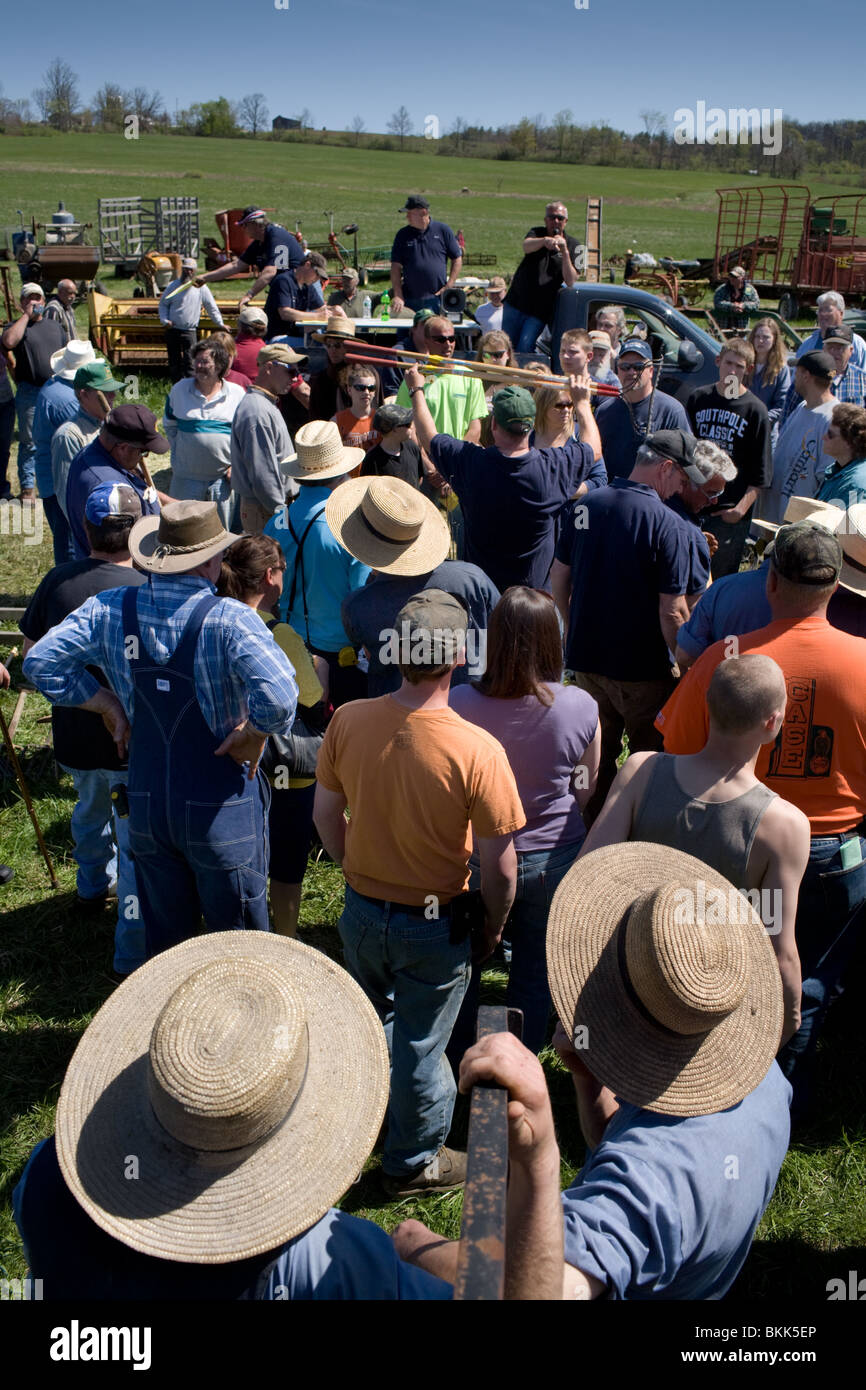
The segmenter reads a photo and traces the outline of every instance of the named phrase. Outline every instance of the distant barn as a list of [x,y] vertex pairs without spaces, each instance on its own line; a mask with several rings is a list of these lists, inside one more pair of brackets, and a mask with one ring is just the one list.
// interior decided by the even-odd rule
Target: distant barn
[[276,116],[272,122],[272,130],[275,131],[301,129],[301,123],[299,119]]

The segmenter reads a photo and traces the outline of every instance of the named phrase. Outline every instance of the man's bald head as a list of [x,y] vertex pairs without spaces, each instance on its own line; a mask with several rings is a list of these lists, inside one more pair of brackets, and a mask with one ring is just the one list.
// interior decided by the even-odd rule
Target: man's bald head
[[784,675],[776,662],[767,656],[756,654],[723,660],[714,672],[707,693],[707,704],[712,728],[725,735],[743,735],[765,724],[779,713],[784,713],[787,697]]

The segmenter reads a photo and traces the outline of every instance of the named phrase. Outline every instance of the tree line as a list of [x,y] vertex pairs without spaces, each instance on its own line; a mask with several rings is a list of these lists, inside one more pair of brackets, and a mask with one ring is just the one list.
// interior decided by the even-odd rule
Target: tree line
[[0,89],[0,130],[11,133],[38,121],[61,132],[74,130],[123,131],[134,116],[136,131],[224,138],[263,137],[274,139],[483,158],[677,170],[704,169],[796,179],[809,170],[862,177],[866,169],[866,120],[799,122],[785,116],[779,152],[764,155],[761,143],[680,144],[671,117],[659,110],[641,111],[642,130],[631,134],[603,123],[581,124],[567,107],[548,119],[542,112],[496,128],[472,125],[458,116],[446,130],[440,130],[438,117],[427,115],[418,123],[402,104],[387,122],[387,133],[367,132],[364,117],[355,115],[348,130],[316,129],[309,109],[293,119],[294,129],[272,130],[265,95],[252,92],[236,103],[222,96],[169,114],[159,92],[140,88],[126,89],[106,81],[87,106],[81,99],[78,79],[69,64],[55,58],[30,98],[5,99]]

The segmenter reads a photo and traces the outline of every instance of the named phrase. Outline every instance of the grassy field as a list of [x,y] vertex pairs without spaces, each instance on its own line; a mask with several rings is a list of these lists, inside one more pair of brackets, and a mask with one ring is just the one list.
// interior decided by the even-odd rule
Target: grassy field
[[[622,254],[629,245],[661,255],[688,257],[712,254],[717,206],[716,186],[737,182],[734,176],[695,171],[673,174],[663,171],[470,159],[291,143],[152,136],[129,142],[122,135],[0,136],[0,227],[17,224],[16,208],[49,222],[60,198],[79,220],[96,222],[99,197],[191,195],[199,197],[202,237],[215,235],[214,212],[256,201],[273,209],[272,218],[293,230],[298,218],[309,242],[325,241],[328,228],[323,210],[334,209],[336,227],[358,221],[361,245],[388,244],[405,219],[399,210],[407,192],[423,192],[431,201],[433,216],[463,230],[468,250],[495,253],[499,272],[512,272],[520,257],[520,242],[528,226],[542,220],[544,204],[553,197],[565,199],[570,209],[569,233],[583,240],[586,196],[604,197],[604,255]],[[814,185],[819,195],[831,187]]]
[[[16,877],[2,892],[0,969],[0,1275],[23,1276],[23,1254],[10,1212],[11,1193],[34,1142],[52,1131],[54,1108],[66,1065],[85,1026],[112,989],[113,916],[110,910],[85,915],[77,905],[69,821],[74,795],[69,777],[58,775],[51,752],[46,703],[38,694],[29,694],[16,742],[38,815],[61,885],[52,892],[22,799],[4,759],[0,766],[0,862],[13,865]],[[862,1020],[855,1003],[843,1000],[831,1020],[820,1054],[821,1119],[796,1137],[744,1271],[731,1297],[755,1301],[791,1297],[823,1302],[827,1280],[864,1266],[866,1255],[866,1083],[862,1063]],[[443,1235],[458,1234],[462,1203],[460,1194],[384,1204],[378,1182],[379,1152],[342,1202],[345,1208],[370,1217],[389,1230],[410,1214],[424,1220]],[[336,924],[342,905],[342,876],[334,864],[312,862],[306,876],[300,939],[341,960]],[[51,562],[47,528],[42,546],[25,545],[21,537],[3,536],[0,548],[0,605],[22,606]],[[575,1115],[570,1080],[549,1048],[542,1055],[554,1104],[563,1157],[562,1180],[568,1182],[582,1163],[583,1147]],[[505,975],[492,970],[484,976],[484,997],[502,999]],[[20,685],[20,661],[0,646],[0,658],[11,667],[14,687]],[[461,1104],[455,1120],[454,1142],[465,1139],[466,1113]],[[8,722],[16,700],[15,691],[0,694],[0,703]]]

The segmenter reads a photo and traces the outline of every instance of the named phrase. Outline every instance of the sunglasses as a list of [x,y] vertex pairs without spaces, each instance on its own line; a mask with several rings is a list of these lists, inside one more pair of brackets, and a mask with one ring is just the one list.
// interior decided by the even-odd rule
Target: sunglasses
[[617,370],[624,373],[632,373],[639,374],[652,365],[650,362],[632,363],[624,363],[620,361],[617,364]]
[[507,357],[507,350],[502,350],[504,351],[496,352],[482,351],[482,360],[491,361],[499,359],[503,359]]
[[364,393],[374,394],[377,388],[374,384],[362,384],[352,383],[351,388],[352,390]]
[[563,214],[550,214],[546,214],[546,218],[550,220],[567,221],[567,215]]
[[456,336],[449,336],[433,334],[434,335],[428,335],[432,340],[441,343],[456,343]]
[[572,409],[572,404],[571,400],[566,400],[564,401],[558,401],[554,403],[554,409]]

